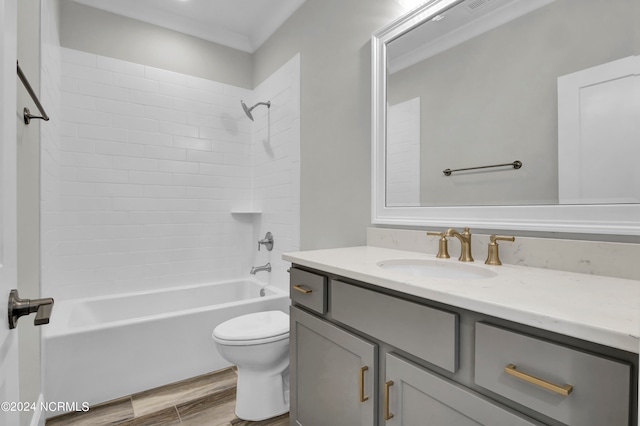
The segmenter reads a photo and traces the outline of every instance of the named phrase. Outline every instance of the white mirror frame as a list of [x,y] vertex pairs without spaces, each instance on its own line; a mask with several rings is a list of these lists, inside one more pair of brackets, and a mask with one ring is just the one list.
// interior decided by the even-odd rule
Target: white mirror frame
[[485,206],[407,207],[402,206],[394,207],[386,205],[385,179],[386,175],[386,126],[387,44],[408,31],[461,2],[464,0],[436,0],[427,3],[392,22],[372,35],[372,224],[400,225],[434,227],[462,227],[466,226],[484,229],[579,233],[588,234],[640,235],[640,204],[564,205]]

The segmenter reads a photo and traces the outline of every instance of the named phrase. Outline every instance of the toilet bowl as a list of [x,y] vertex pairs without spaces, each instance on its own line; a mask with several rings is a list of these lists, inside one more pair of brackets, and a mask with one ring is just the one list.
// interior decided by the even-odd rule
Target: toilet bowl
[[289,387],[288,378],[289,356],[289,315],[280,311],[267,311],[240,316],[221,323],[214,330],[212,335],[221,356],[228,361],[237,366],[236,416],[241,419],[251,421],[260,421],[289,412]]

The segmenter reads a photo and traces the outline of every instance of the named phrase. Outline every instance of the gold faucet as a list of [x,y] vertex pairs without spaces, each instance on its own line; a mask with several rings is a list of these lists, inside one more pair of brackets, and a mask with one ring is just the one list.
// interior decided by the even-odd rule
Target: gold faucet
[[446,233],[444,232],[432,232],[430,231],[426,233],[429,236],[438,236],[440,237],[439,242],[439,247],[438,252],[436,256],[438,258],[450,258],[448,251]]
[[465,227],[462,234],[453,228],[449,228],[446,232],[446,236],[453,236],[457,237],[460,241],[461,245],[461,252],[460,256],[458,260],[465,262],[473,262],[474,260],[471,254],[471,235],[469,227]]
[[502,265],[502,264],[499,258],[499,254],[497,240],[506,241],[511,241],[511,242],[515,241],[515,236],[500,236],[493,234],[490,237],[490,242],[488,246],[488,257],[484,264],[495,265]]

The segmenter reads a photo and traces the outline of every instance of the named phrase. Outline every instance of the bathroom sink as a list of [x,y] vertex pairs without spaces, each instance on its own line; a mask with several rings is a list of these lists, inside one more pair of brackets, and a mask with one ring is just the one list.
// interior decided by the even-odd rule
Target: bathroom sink
[[430,278],[441,278],[459,280],[470,280],[490,278],[496,276],[496,272],[480,267],[464,263],[461,263],[454,260],[446,261],[423,259],[391,259],[376,263],[381,268],[393,272],[407,276]]

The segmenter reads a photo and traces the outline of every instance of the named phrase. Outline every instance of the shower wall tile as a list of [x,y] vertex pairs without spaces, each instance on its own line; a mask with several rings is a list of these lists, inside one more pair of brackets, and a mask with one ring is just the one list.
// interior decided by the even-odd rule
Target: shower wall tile
[[56,134],[46,135],[55,142],[43,144],[43,265],[42,292],[60,299],[100,295],[201,282],[240,278],[247,275],[255,248],[253,225],[238,221],[229,213],[235,204],[250,199],[253,192],[252,126],[241,110],[239,100],[254,97],[249,90],[141,65],[59,47],[56,55],[50,54],[48,69],[58,72],[46,77],[56,84],[43,84],[58,101],[48,101],[46,105],[58,105],[59,118],[50,122],[58,126]]
[[[270,261],[273,271],[269,274],[261,273],[257,275],[258,279],[286,290],[290,279],[286,271],[289,265],[282,260],[282,253],[299,250],[299,222],[300,194],[299,190],[300,170],[300,158],[299,154],[300,138],[299,122],[300,118],[300,57],[298,54],[255,89],[253,102],[271,100],[271,108],[258,107],[254,110],[253,155],[253,202],[262,207],[262,213],[254,231],[255,239],[262,239],[267,231],[274,235],[274,248],[270,253],[263,249],[254,254],[254,265],[262,265]],[[237,156],[238,160],[247,157]]]
[[[92,184],[74,188],[64,188],[62,163],[63,159],[61,148],[63,146],[62,135],[67,130],[61,121],[62,107],[62,93],[63,81],[67,81],[70,88],[77,89],[77,80],[69,81],[63,80],[62,63],[62,53],[59,41],[59,31],[53,18],[54,10],[49,1],[42,4],[41,29],[41,37],[42,47],[41,51],[40,98],[50,118],[46,125],[40,125],[40,153],[41,157],[40,190],[41,209],[40,220],[40,245],[41,279],[50,274],[53,252],[59,242],[58,231],[62,220],[61,199],[63,195],[92,196],[91,188]],[[90,105],[85,104],[86,99],[78,98],[75,94],[68,106],[75,108],[83,108]],[[88,65],[83,63],[84,57],[73,63],[80,65]],[[41,288],[42,294],[46,294],[45,289]]]

